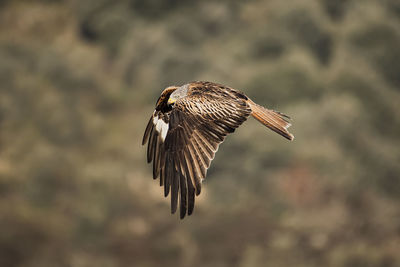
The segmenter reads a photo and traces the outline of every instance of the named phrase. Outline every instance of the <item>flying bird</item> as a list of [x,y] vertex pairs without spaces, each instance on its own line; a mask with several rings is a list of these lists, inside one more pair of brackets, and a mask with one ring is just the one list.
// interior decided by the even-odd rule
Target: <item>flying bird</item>
[[179,199],[180,219],[184,218],[186,214],[191,215],[194,209],[195,197],[200,194],[202,181],[206,176],[207,171],[219,146],[228,134],[234,132],[250,115],[267,127],[289,140],[293,140],[294,136],[287,130],[290,125],[288,116],[276,111],[265,108],[255,103],[243,93],[227,86],[211,82],[201,81],[196,81],[180,86],[171,86],[166,88],[158,99],[155,109],[148,123],[143,136],[142,146],[148,142],[147,151],[147,163],[153,162],[153,179],[160,178],[160,186],[164,186],[164,194],[166,198],[171,192],[171,214],[176,212]]

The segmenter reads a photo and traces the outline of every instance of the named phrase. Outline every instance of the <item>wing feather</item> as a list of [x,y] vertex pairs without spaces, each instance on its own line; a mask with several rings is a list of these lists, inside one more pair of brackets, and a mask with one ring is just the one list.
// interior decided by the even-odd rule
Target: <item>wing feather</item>
[[173,177],[171,177],[171,213],[175,213],[177,209],[178,198],[179,186],[179,179],[181,174],[180,173],[177,169],[176,163],[177,165],[177,163],[174,157],[172,157],[172,164],[171,168],[173,173]]
[[172,155],[168,153],[166,153],[166,158],[164,168],[165,172],[164,191],[164,196],[167,197],[170,191],[170,187],[173,174],[174,174],[172,168],[173,168],[172,163],[171,157]]
[[184,174],[183,170],[181,170],[179,176],[179,184],[181,195],[180,193],[179,200],[180,204],[179,205],[180,218],[182,219],[185,217],[187,208],[187,187],[186,178]]
[[146,127],[142,141],[142,145],[145,145],[147,143],[149,136],[149,135],[152,130],[154,126],[153,125],[153,116],[152,116],[149,121]]
[[192,214],[194,208],[195,198],[195,191],[193,174],[191,171],[190,164],[188,160],[186,159],[185,155],[185,151],[182,151],[180,160],[182,164],[184,176],[186,177],[187,189],[187,194],[188,192],[187,198],[188,204],[187,202],[188,207],[187,214],[190,215]]
[[207,168],[208,166],[209,168],[210,162],[213,158],[213,150],[206,144],[204,140],[201,136],[197,131],[194,131],[193,135],[195,140],[196,140],[198,146],[201,150],[203,154],[203,157],[207,164]]
[[223,143],[224,137],[226,135],[221,134],[216,128],[215,130],[215,124],[211,122],[212,123],[201,125],[201,129],[199,129],[200,131],[205,133],[210,137],[215,140],[215,142],[221,143],[222,141]]
[[161,142],[160,147],[160,160],[159,164],[160,168],[160,186],[163,186],[165,181],[165,168],[166,154],[163,148],[163,144]]
[[214,155],[218,148],[218,144],[207,139],[204,135],[205,134],[200,133],[199,131],[195,131],[195,133],[205,147],[208,152],[210,156],[210,159],[213,159]]
[[153,166],[153,179],[155,179],[158,177],[160,170],[160,157],[161,141],[159,135],[157,131],[155,131],[154,137],[155,139],[154,143],[154,147]]
[[195,189],[192,183],[189,180],[187,181],[188,185],[188,209],[187,214],[190,215],[193,213],[195,201]]
[[196,184],[200,184],[202,177],[203,179],[202,172],[202,171],[199,160],[199,156],[197,155],[192,143],[189,143],[187,147],[189,153],[192,166],[194,174],[195,174]]
[[192,165],[193,160],[188,150],[184,150],[184,159],[188,170],[185,172],[187,173],[189,177],[186,178],[190,179],[195,188],[196,195],[199,195],[201,192],[201,181],[200,176],[199,178],[194,170],[195,166],[194,168],[193,163]]
[[148,155],[148,163],[152,162],[153,160],[153,164],[154,166],[155,154],[157,146],[158,133],[155,129],[154,126],[150,134],[149,140]]
[[199,139],[195,133],[194,132],[192,142],[194,146],[196,149],[196,153],[198,154],[202,164],[205,169],[204,179],[206,177],[206,173],[207,169],[210,165],[210,160],[206,152],[204,151],[206,150],[202,144],[201,145],[201,140]]

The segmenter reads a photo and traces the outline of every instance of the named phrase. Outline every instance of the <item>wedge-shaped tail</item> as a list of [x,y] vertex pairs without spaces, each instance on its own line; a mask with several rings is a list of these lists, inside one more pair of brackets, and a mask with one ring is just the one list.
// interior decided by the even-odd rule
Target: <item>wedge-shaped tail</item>
[[251,115],[260,122],[272,130],[281,135],[289,140],[293,140],[294,136],[287,130],[291,125],[289,122],[289,117],[283,114],[276,111],[270,110],[259,105],[255,103],[249,99],[248,102],[252,110]]

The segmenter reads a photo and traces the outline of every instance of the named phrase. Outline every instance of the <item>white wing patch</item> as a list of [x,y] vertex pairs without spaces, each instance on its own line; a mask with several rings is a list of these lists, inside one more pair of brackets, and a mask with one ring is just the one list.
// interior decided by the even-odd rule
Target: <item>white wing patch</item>
[[162,121],[161,135],[162,141],[165,141],[166,136],[169,128],[169,124],[165,123],[164,121],[160,120],[161,121]]
[[153,119],[153,124],[155,125],[155,129],[161,136],[162,141],[165,141],[166,136],[169,128],[169,124],[168,124],[161,119],[159,119],[156,115]]

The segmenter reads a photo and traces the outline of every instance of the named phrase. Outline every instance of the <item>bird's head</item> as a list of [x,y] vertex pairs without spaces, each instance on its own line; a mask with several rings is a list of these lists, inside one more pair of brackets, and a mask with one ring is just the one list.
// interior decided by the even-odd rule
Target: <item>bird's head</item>
[[171,95],[169,97],[167,103],[168,105],[172,105],[176,103],[175,102],[181,98],[186,97],[189,86],[188,84],[187,84],[180,87],[173,91]]
[[177,100],[177,98],[175,97],[170,96],[167,102],[168,105],[173,105]]
[[159,110],[168,105],[169,105],[168,100],[171,94],[179,87],[175,86],[170,86],[163,90],[162,94],[160,96],[157,101],[156,105],[156,109]]

